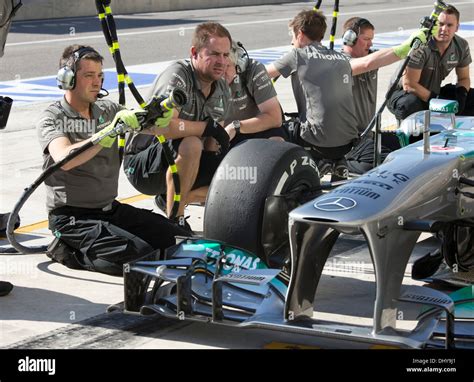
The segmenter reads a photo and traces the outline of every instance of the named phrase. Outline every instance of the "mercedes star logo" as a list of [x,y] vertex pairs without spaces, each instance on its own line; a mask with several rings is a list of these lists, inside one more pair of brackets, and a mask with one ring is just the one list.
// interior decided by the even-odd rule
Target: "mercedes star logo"
[[354,208],[358,203],[353,199],[345,197],[329,197],[320,200],[314,203],[314,207],[319,210],[333,212],[341,211],[345,211]]

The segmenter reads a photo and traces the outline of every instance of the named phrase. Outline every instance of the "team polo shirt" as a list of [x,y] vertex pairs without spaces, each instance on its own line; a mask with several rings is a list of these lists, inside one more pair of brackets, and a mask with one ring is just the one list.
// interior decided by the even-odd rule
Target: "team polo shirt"
[[[179,119],[194,121],[202,121],[209,117],[219,122],[224,121],[230,107],[230,92],[229,87],[223,78],[213,83],[210,95],[206,98],[202,92],[201,86],[190,60],[180,60],[167,67],[155,80],[149,97],[150,99],[154,96],[167,96],[176,88],[183,90],[186,94],[188,98],[186,104],[180,108],[179,115]],[[156,137],[150,135],[146,136],[142,134],[128,134],[125,152],[128,154],[135,154],[145,149],[151,145],[157,142]],[[172,140],[168,140],[167,144],[172,149]]]
[[169,95],[173,89],[178,88],[183,89],[188,97],[188,103],[180,109],[179,118],[192,121],[203,121],[206,117],[210,117],[217,121],[221,121],[225,120],[225,116],[229,109],[229,102],[230,98],[229,87],[224,79],[217,80],[213,83],[210,95],[206,98],[202,91],[201,86],[190,60],[181,60],[176,62],[164,70],[162,74],[158,76],[153,85],[151,95]]
[[[68,206],[87,208],[103,208],[112,202],[117,196],[120,163],[117,143],[110,148],[103,148],[89,161],[68,171],[59,169],[46,179],[47,210],[50,211],[57,207]],[[43,170],[55,163],[48,150],[49,144],[56,138],[65,137],[69,139],[72,144],[85,140],[111,123],[119,110],[123,109],[122,106],[108,100],[99,100],[91,106],[92,120],[85,119],[66,102],[65,98],[49,106],[42,114],[36,126],[38,138],[43,152]]]
[[246,70],[242,74],[237,74],[234,80],[230,85],[230,92],[231,96],[230,103],[230,111],[226,120],[226,125],[234,120],[244,120],[252,118],[260,114],[259,105],[277,96],[276,92],[264,65],[252,59],[250,59]]
[[[414,69],[421,69],[421,74],[419,83],[424,87],[430,91],[439,94],[442,82],[449,74],[453,69],[465,67],[469,65],[472,61],[468,42],[461,37],[455,35],[448,48],[442,56],[437,48],[435,39],[431,38],[428,43],[420,47],[413,53],[407,66]],[[401,80],[398,88],[402,88]]]
[[363,132],[366,128],[376,112],[377,92],[377,82],[378,70],[374,70],[353,77],[353,87],[352,89],[354,100],[355,111],[358,124],[358,128],[359,132]]
[[313,43],[304,48],[295,48],[274,63],[277,70],[285,77],[292,76],[292,84],[299,115],[301,120],[308,123],[302,125],[301,132],[301,138],[313,145],[323,147],[335,147],[349,144],[354,139],[358,137],[357,121],[353,99],[352,88],[352,70],[347,55],[328,49],[317,43]]

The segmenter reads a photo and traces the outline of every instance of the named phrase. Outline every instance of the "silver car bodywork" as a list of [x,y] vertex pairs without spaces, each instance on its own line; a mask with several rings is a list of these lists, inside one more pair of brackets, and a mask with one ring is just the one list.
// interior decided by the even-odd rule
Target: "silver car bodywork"
[[376,297],[374,309],[374,333],[395,329],[397,302],[405,269],[416,242],[422,232],[435,232],[445,223],[474,218],[474,199],[464,195],[474,191],[470,185],[462,184],[462,178],[474,178],[474,118],[458,118],[458,128],[445,130],[428,140],[415,143],[390,154],[382,165],[294,210],[290,214],[289,226],[292,255],[292,272],[285,308],[285,317],[297,317],[312,316],[314,297],[324,264],[339,233],[354,234],[363,234],[367,240],[376,275]]

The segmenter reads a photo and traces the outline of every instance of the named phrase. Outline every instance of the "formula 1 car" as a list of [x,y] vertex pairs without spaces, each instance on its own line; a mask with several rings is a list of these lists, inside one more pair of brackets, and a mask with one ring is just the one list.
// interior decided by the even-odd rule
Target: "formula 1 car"
[[[424,133],[424,139],[391,153],[381,166],[328,192],[321,185],[315,163],[309,152],[298,146],[289,143],[264,140],[250,140],[232,150],[225,158],[211,184],[206,206],[203,238],[188,238],[168,250],[164,260],[143,260],[124,265],[125,311],[250,328],[263,328],[320,337],[407,348],[452,347],[474,347],[474,317],[455,317],[459,307],[472,303],[472,294],[455,304],[449,296],[434,289],[413,286],[401,292],[403,275],[414,246],[422,231],[437,234],[442,238],[441,250],[449,266],[456,270],[472,270],[472,250],[474,218],[474,118],[454,118],[454,114],[442,114],[426,111],[412,116],[403,123],[400,131],[406,134]],[[325,263],[341,233],[348,235],[363,235],[367,241],[375,271],[376,289],[372,327],[317,320],[313,318],[315,296]],[[410,331],[396,328],[397,304],[401,301],[426,305],[415,328]],[[431,108],[438,111],[453,111],[450,102],[439,101]],[[430,127],[440,129],[440,133],[430,138]]]

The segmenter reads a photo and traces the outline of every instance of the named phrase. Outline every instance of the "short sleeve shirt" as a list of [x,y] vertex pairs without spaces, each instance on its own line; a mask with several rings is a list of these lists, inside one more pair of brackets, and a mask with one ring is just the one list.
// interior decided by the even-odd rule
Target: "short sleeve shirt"
[[[68,171],[59,169],[46,180],[47,207],[48,211],[65,205],[74,207],[91,208],[103,208],[112,202],[117,196],[120,162],[118,148],[115,143],[111,148],[103,148],[89,161]],[[72,144],[85,140],[111,123],[117,112],[124,107],[108,100],[99,100],[91,106],[92,120],[85,119],[70,106],[64,98],[49,106],[42,114],[37,124],[37,134],[43,153],[43,170],[55,163],[49,152],[49,144],[55,139],[62,137],[68,138]]]
[[[354,76],[353,77],[353,85],[352,90],[355,109],[359,132],[363,132],[366,128],[376,112],[377,92],[377,87],[378,69],[376,69],[371,71]],[[343,52],[345,54],[351,59],[353,58],[347,53]]]
[[292,84],[299,115],[302,122],[308,122],[302,125],[301,136],[305,141],[316,146],[325,147],[334,147],[346,145],[358,136],[357,121],[352,92],[352,70],[347,55],[328,49],[317,43],[313,43],[304,48],[295,48],[274,63],[277,70],[285,77],[292,75]]
[[234,80],[230,85],[230,89],[231,97],[230,101],[231,105],[229,113],[226,120],[226,125],[234,120],[245,120],[257,116],[260,112],[258,106],[272,98],[278,96],[264,65],[255,60],[251,59],[245,72],[237,75]]
[[[202,121],[209,117],[219,122],[224,121],[229,110],[230,106],[230,92],[229,87],[225,80],[221,79],[213,83],[213,87],[210,95],[206,98],[202,92],[200,83],[197,78],[193,67],[190,60],[180,60],[167,67],[155,80],[149,97],[166,95],[167,96],[176,88],[183,90],[186,94],[188,98],[187,103],[180,109],[179,118],[184,120],[197,121]],[[126,148],[126,153],[135,154],[145,149],[157,141],[156,137],[150,135],[136,134],[132,135],[128,134]],[[168,144],[171,148],[172,141],[168,139]]]
[[353,90],[354,103],[359,132],[364,131],[375,114],[377,98],[377,82],[378,70],[374,70],[353,77],[353,85],[352,92]]
[[192,121],[201,121],[209,117],[213,118],[216,122],[225,120],[225,115],[229,108],[230,93],[229,88],[225,80],[221,79],[213,83],[213,88],[210,95],[206,98],[202,92],[201,86],[190,60],[181,60],[176,62],[164,70],[162,74],[158,76],[153,85],[151,96],[169,95],[173,89],[178,88],[184,90],[188,97],[188,102],[180,111],[179,118]]
[[[472,61],[468,42],[459,36],[455,35],[449,46],[442,57],[437,47],[435,39],[431,38],[427,44],[420,47],[413,53],[408,63],[408,67],[416,69],[421,69],[421,74],[419,84],[432,92],[439,94],[442,82],[449,74],[454,69],[468,66]],[[401,88],[401,81],[398,86]]]

